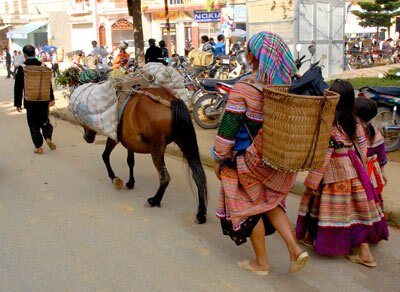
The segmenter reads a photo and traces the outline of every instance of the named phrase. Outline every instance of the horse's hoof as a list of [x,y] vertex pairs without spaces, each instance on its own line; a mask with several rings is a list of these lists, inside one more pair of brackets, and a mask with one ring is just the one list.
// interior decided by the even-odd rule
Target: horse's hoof
[[123,185],[123,181],[120,178],[116,177],[112,180],[113,186],[114,184],[115,189],[119,190],[122,189]]
[[126,184],[126,187],[129,189],[133,189],[135,184],[135,182],[129,182],[129,180]]
[[155,202],[157,201],[153,198],[149,198],[147,201],[147,203],[148,203],[150,207],[156,207],[154,206],[160,207],[160,202]]
[[207,222],[207,218],[206,215],[202,214],[198,214],[196,215],[197,223],[199,224],[203,224]]

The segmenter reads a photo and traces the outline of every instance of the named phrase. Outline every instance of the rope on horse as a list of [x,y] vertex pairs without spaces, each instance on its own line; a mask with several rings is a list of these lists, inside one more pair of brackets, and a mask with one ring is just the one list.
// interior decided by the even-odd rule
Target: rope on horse
[[171,102],[167,100],[162,98],[162,97],[151,94],[151,93],[140,90],[131,89],[133,93],[138,93],[142,94],[163,105],[170,108],[172,107]]

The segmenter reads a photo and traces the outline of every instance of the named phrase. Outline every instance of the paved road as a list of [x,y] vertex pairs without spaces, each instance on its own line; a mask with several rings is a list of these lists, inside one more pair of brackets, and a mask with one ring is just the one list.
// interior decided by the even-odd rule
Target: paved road
[[[115,190],[108,179],[101,158],[105,139],[101,137],[95,145],[86,144],[81,137],[80,129],[66,122],[52,119],[55,126],[54,139],[58,146],[56,151],[50,152],[47,148],[42,156],[34,155],[26,123],[26,116],[15,112],[11,100],[11,81],[0,78],[0,130],[2,137],[0,144],[0,291],[397,291],[399,286],[400,264],[400,230],[391,229],[391,240],[381,244],[373,250],[380,265],[376,270],[349,263],[344,257],[332,258],[321,257],[310,251],[311,260],[306,269],[296,275],[287,275],[288,257],[282,241],[277,235],[268,237],[267,244],[273,271],[269,277],[262,277],[241,271],[234,262],[252,257],[252,251],[249,243],[239,247],[221,234],[218,220],[214,216],[218,183],[211,170],[207,170],[211,200],[209,204],[209,222],[203,226],[194,223],[196,206],[194,195],[187,181],[185,165],[178,159],[169,156],[167,163],[172,179],[161,208],[145,208],[143,204],[148,196],[153,194],[157,187],[157,175],[149,156],[137,155],[136,186],[134,190]],[[111,158],[116,173],[126,181],[127,176],[126,155],[122,147],[117,147]],[[299,200],[298,196],[288,196],[288,208],[291,220],[295,220]]]

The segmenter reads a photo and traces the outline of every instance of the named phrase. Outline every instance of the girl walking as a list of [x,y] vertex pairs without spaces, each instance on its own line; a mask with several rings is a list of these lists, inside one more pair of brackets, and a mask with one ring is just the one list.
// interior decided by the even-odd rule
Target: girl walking
[[355,113],[359,119],[366,135],[368,147],[367,152],[367,173],[370,178],[376,193],[378,195],[381,202],[381,207],[383,210],[383,202],[381,194],[382,194],[383,188],[387,183],[387,179],[385,175],[384,168],[387,162],[386,151],[383,137],[379,130],[371,124],[371,120],[377,115],[377,106],[375,101],[365,97],[358,97],[355,101]]
[[[367,142],[364,130],[361,124],[354,114],[354,105],[355,99],[353,86],[348,82],[338,79],[332,83],[330,90],[340,93],[340,99],[336,110],[329,148],[324,165],[320,168],[310,171],[305,181],[306,190],[302,198],[296,228],[296,235],[297,239],[313,244],[316,252],[322,255],[334,256],[346,254],[349,260],[370,267],[378,266],[369,248],[369,243],[378,243],[381,239],[388,239],[388,230],[386,221],[380,205],[380,201],[373,188],[365,170],[367,158]],[[350,255],[351,247],[360,246],[360,252],[356,255]]]

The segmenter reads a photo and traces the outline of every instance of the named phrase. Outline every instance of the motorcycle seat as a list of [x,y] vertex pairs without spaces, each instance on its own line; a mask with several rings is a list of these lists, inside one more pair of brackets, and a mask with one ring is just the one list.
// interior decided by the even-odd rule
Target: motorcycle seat
[[229,88],[232,88],[233,86],[233,84],[229,84],[224,82],[218,82],[217,81],[216,86],[221,86]]
[[360,88],[360,91],[369,91],[377,94],[381,94],[388,95],[396,97],[400,97],[400,87],[371,87],[368,86]]
[[233,85],[238,81],[246,77],[250,76],[250,74],[244,74],[246,75],[239,76],[235,78],[231,79],[223,80],[222,79],[206,78],[201,80],[202,85],[207,88],[215,88],[217,82],[221,82],[226,84]]

